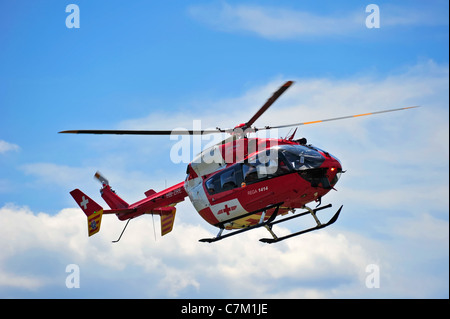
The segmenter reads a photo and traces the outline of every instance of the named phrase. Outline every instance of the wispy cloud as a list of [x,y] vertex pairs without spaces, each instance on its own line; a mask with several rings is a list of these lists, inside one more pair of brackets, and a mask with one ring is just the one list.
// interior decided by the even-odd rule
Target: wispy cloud
[[[242,32],[257,35],[261,37],[274,40],[297,39],[311,39],[317,37],[350,36],[360,35],[366,30],[365,21],[369,13],[364,12],[366,7],[362,6],[325,14],[296,9],[270,6],[239,4],[229,4],[225,1],[219,4],[199,5],[192,5],[188,11],[191,17],[218,30],[228,32]],[[381,5],[380,12],[382,27],[405,26],[425,26],[448,25],[448,17],[442,14],[442,9],[437,6],[429,5],[422,8],[411,8],[406,5]]]
[[18,145],[4,141],[5,140],[0,140],[0,154],[1,154],[12,151],[16,151],[20,150],[20,147]]
[[322,16],[304,11],[297,11],[273,7],[267,7],[252,5],[231,5],[224,2],[219,6],[212,5],[204,6],[194,6],[190,7],[189,12],[191,16],[198,20],[222,31],[234,32],[241,31],[252,33],[270,39],[285,39],[305,36],[330,35],[336,35],[345,33],[353,29],[363,22],[357,15],[341,16],[336,17],[328,16]]

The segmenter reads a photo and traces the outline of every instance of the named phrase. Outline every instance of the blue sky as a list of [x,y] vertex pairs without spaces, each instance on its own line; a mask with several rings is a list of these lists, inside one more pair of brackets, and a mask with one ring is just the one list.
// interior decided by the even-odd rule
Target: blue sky
[[[103,297],[200,298],[204,297],[325,298],[448,298],[448,202],[448,59],[448,1],[378,1],[381,28],[368,29],[365,24],[367,3],[356,1],[127,1],[72,1],[80,7],[80,29],[67,29],[65,8],[71,1],[1,1],[0,7],[0,239],[9,244],[0,253],[0,294],[1,298]],[[297,82],[255,123],[259,126],[284,124],[421,104],[419,109],[299,128],[299,134],[338,157],[347,171],[332,192],[323,201],[345,206],[339,222],[325,230],[268,247],[257,240],[266,234],[256,231],[209,246],[196,242],[199,238],[215,234],[216,230],[202,221],[188,200],[179,204],[173,233],[155,240],[150,215],[132,222],[121,243],[111,245],[124,224],[106,215],[100,235],[87,239],[84,216],[68,194],[74,188],[80,188],[103,205],[93,175],[97,169],[106,175],[117,192],[129,202],[139,200],[147,189],[159,190],[185,179],[185,164],[172,164],[169,154],[175,142],[168,137],[87,136],[57,135],[58,131],[69,129],[152,129],[192,128],[193,120],[201,120],[204,127],[232,127],[248,119],[286,79]],[[81,288],[68,290],[65,285],[67,264],[78,264],[81,272]],[[380,288],[369,289],[365,286],[366,266],[374,263],[380,267]],[[299,226],[294,224],[280,228],[280,232],[296,230]],[[159,233],[159,217],[155,217],[155,229]]]

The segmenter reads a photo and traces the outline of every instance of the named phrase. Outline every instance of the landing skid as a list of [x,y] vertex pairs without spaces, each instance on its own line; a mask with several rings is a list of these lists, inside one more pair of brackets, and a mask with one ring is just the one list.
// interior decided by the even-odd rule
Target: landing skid
[[[314,213],[322,208],[311,210],[314,217],[316,218],[317,226],[313,227],[281,237],[277,237],[272,231],[271,233],[274,238],[264,238],[260,239],[261,242],[268,243],[275,243],[286,239],[304,234],[312,231],[321,229],[326,227],[334,223],[338,218],[340,213],[343,206],[341,206],[338,210],[328,222],[324,224],[320,223]],[[280,220],[272,223],[270,227],[275,224],[287,221],[287,220],[305,215],[311,212],[308,211],[303,213]],[[331,204],[326,206],[322,207],[323,208],[331,207]]]
[[[262,227],[266,228],[272,236],[274,238],[264,238],[260,239],[261,242],[266,243],[274,243],[293,237],[297,236],[316,230],[324,228],[334,223],[338,218],[340,213],[343,206],[341,206],[338,210],[328,222],[324,224],[322,224],[315,214],[319,211],[333,206],[329,204],[324,206],[314,209],[308,207],[304,207],[308,211],[276,221],[274,221],[275,217],[277,216],[280,205],[277,206],[274,212],[268,220],[264,222],[265,211],[264,210],[260,221],[258,224],[234,231],[228,234],[222,235],[224,229],[221,228],[217,236],[213,238],[206,238],[198,240],[201,242],[206,242],[210,243],[218,241],[228,237],[232,236],[251,230]],[[285,236],[279,237],[272,231],[272,226],[289,220],[303,216],[308,214],[311,214],[315,220],[317,225],[313,227],[290,234]]]

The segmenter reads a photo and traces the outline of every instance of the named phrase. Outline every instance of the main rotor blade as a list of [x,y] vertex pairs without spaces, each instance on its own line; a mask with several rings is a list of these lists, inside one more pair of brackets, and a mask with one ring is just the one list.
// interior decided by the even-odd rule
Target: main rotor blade
[[412,107],[407,107],[392,109],[373,112],[346,116],[333,118],[314,121],[305,122],[290,124],[275,126],[267,126],[263,128],[258,128],[255,130],[265,130],[279,128],[284,128],[288,127],[305,125],[319,123],[332,121],[346,119],[359,117],[372,115],[390,112],[404,110],[420,107],[421,106],[410,106]]
[[217,129],[215,130],[71,130],[61,131],[58,133],[82,134],[106,134],[127,135],[199,135],[217,133],[221,133],[225,131]]
[[254,115],[246,124],[247,128],[251,126],[280,96],[293,84],[293,81],[288,81],[275,92],[273,94],[266,102]]

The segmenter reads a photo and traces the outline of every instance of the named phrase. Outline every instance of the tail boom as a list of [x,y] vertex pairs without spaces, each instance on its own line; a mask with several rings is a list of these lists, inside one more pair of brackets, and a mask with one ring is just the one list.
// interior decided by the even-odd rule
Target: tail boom
[[88,223],[88,233],[90,237],[99,231],[103,214],[115,214],[119,220],[127,220],[146,214],[161,215],[161,235],[163,236],[172,231],[175,217],[176,209],[174,206],[179,202],[183,201],[187,194],[184,188],[184,182],[181,182],[160,192],[156,192],[152,190],[146,192],[146,198],[130,205],[122,199],[112,190],[107,182],[102,182],[102,186],[101,193],[102,197],[111,209],[106,211],[92,199],[80,190],[76,189],[70,192],[72,196],[87,217]]
[[102,189],[100,191],[102,197],[111,209],[116,209],[120,210],[123,209],[127,209],[130,205],[126,202],[113,191],[109,185],[103,185]]

